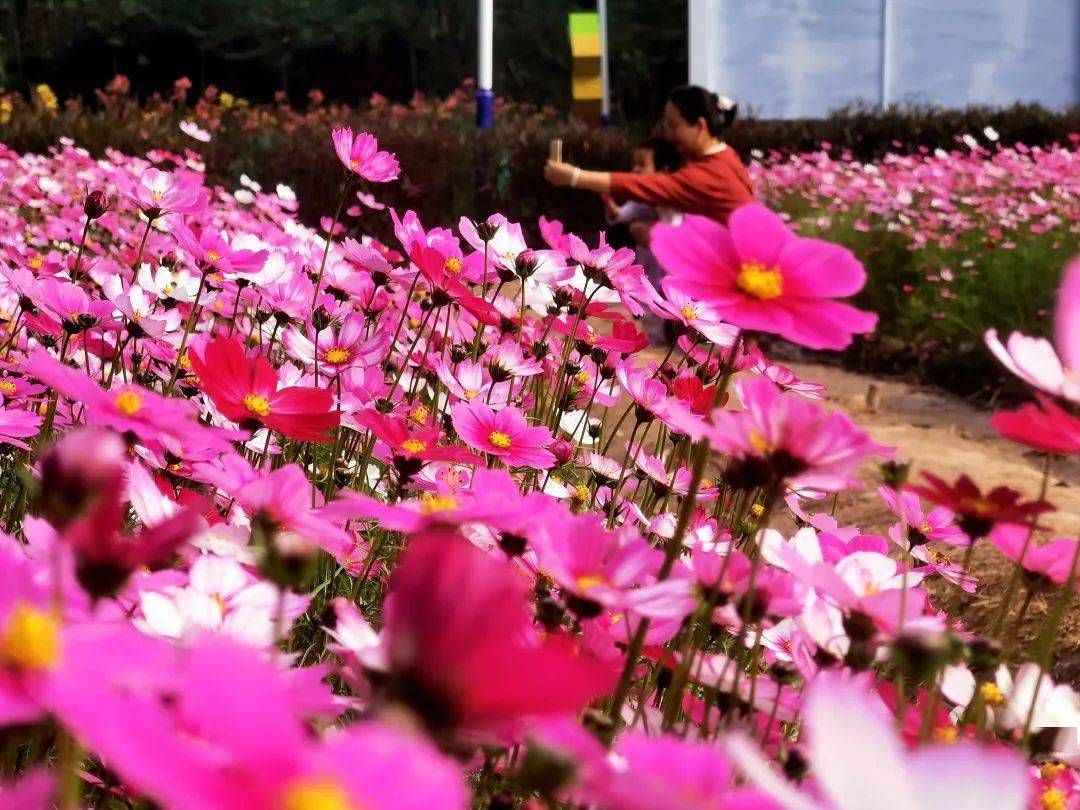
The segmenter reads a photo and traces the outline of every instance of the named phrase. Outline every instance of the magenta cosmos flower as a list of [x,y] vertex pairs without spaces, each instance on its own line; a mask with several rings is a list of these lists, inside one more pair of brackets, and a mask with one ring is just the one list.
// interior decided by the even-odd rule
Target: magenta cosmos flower
[[612,686],[615,672],[609,663],[585,657],[568,639],[552,632],[541,638],[534,633],[527,581],[508,564],[486,555],[460,537],[434,533],[413,538],[393,576],[385,607],[386,699],[408,706],[437,737],[455,731],[486,735],[506,733],[526,718],[571,716]]
[[862,288],[866,277],[862,266],[848,249],[816,239],[798,238],[775,213],[756,203],[738,208],[731,216],[727,227],[699,216],[686,217],[681,226],[657,225],[653,230],[651,248],[668,273],[673,287],[711,307],[721,318],[739,328],[775,333],[793,342],[815,349],[844,349],[856,334],[872,332],[878,316],[831,299],[853,295]]
[[742,460],[741,476],[759,477],[753,485],[764,485],[772,476],[785,481],[790,485],[837,492],[857,483],[854,473],[859,464],[870,455],[891,456],[892,450],[874,442],[843,413],[828,413],[815,403],[784,392],[767,378],[758,377],[738,381],[737,391],[745,409],[740,412],[718,410],[714,412],[715,426],[711,433],[713,445],[718,449]]
[[167,213],[195,213],[201,206],[202,187],[194,175],[183,176],[171,174],[154,168],[148,168],[135,182],[126,174],[117,175],[117,183],[122,193],[137,206],[151,221]]
[[336,154],[347,171],[372,182],[386,182],[396,179],[400,172],[400,166],[393,153],[379,150],[377,139],[367,131],[354,135],[350,127],[332,130],[332,138]]
[[510,467],[529,467],[537,469],[546,469],[555,465],[555,456],[545,448],[552,442],[552,434],[545,426],[530,427],[521,411],[511,406],[496,412],[484,403],[474,400],[470,402],[460,402],[451,409],[453,425],[459,436],[468,446],[498,458]]

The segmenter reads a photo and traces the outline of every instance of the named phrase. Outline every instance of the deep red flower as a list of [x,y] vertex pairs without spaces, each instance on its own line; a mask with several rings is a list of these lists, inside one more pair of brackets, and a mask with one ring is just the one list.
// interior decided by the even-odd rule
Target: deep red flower
[[1006,486],[998,486],[984,494],[968,475],[961,475],[953,485],[931,473],[923,472],[923,477],[929,482],[929,486],[910,485],[907,489],[936,504],[951,510],[956,514],[961,529],[973,540],[987,535],[995,523],[1013,523],[1024,524],[1041,514],[1054,510],[1053,505],[1045,501],[1022,502],[1020,493]]
[[537,640],[528,611],[529,583],[503,562],[488,556],[459,537],[443,534],[414,537],[394,574],[386,607],[385,635],[390,674],[389,695],[413,709],[433,731],[465,730],[494,733],[507,731],[523,718],[574,714],[613,685],[615,673],[609,664],[576,655],[566,640],[556,637]]
[[248,357],[238,339],[218,338],[207,345],[200,357],[194,350],[190,354],[192,369],[199,377],[199,385],[225,417],[249,428],[264,426],[291,438],[309,441],[328,442],[327,431],[339,425],[339,414],[334,408],[333,396],[328,389],[294,386],[279,389],[278,373],[265,357]]

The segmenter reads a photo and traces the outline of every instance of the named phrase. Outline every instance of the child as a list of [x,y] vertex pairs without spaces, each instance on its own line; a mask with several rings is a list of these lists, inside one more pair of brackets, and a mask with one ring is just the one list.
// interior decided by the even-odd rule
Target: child
[[[682,215],[673,209],[662,206],[655,206],[632,200],[618,206],[608,195],[604,195],[605,218],[609,225],[627,224],[636,243],[637,262],[644,268],[647,277],[658,289],[665,273],[650,251],[648,244],[649,230],[655,222],[678,224]],[[631,171],[635,174],[646,175],[658,173],[668,174],[677,170],[682,162],[673,144],[662,138],[650,138],[642,143],[634,150]],[[644,318],[647,336],[653,345],[666,345],[670,340],[664,329],[665,322],[649,312]]]

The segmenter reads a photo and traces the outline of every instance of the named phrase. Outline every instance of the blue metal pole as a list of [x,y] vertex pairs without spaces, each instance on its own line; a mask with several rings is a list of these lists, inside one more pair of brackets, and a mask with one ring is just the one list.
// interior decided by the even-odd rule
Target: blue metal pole
[[494,0],[479,0],[478,15],[478,56],[476,102],[476,124],[480,130],[490,130],[494,124],[493,61],[493,10]]

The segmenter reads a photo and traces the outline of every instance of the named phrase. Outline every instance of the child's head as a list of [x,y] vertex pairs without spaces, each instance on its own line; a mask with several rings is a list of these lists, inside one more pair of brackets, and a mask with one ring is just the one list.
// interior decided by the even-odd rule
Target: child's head
[[662,138],[651,138],[641,143],[634,151],[631,172],[639,174],[649,174],[659,172],[667,173],[675,171],[680,166],[680,158],[672,143]]

